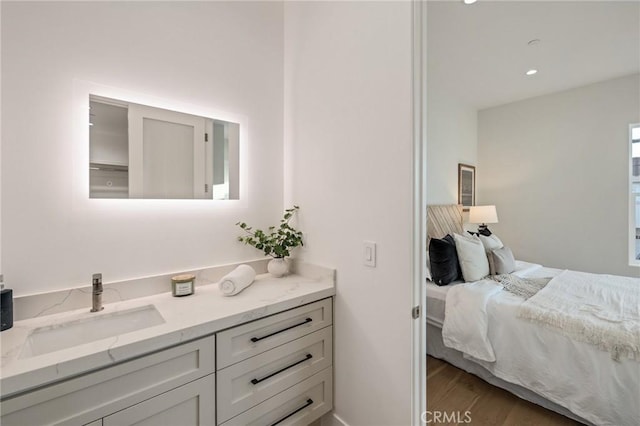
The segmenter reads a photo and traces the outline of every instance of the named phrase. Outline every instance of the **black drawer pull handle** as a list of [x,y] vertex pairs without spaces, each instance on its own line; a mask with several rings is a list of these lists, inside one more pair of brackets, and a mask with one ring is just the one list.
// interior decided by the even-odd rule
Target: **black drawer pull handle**
[[303,322],[294,325],[283,329],[272,333],[262,337],[252,337],[250,340],[254,343],[267,338],[294,328],[301,326],[310,322],[312,322],[312,318],[306,318]]
[[312,354],[307,354],[304,359],[298,361],[290,365],[270,374],[260,379],[252,379],[251,382],[254,386],[255,385],[276,375],[289,369],[310,359],[313,357]]
[[275,426],[279,424],[290,417],[301,411],[307,407],[313,404],[313,400],[309,398],[304,405],[282,418],[276,422],[270,425],[271,426]]

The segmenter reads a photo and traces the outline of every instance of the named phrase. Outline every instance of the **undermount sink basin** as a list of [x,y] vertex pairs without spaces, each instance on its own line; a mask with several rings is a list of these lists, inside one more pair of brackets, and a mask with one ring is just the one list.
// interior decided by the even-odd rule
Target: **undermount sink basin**
[[161,324],[165,322],[162,316],[152,304],[119,312],[98,314],[93,317],[84,318],[55,325],[36,328],[31,332],[22,348],[19,358],[27,358],[77,346],[91,342],[139,330]]

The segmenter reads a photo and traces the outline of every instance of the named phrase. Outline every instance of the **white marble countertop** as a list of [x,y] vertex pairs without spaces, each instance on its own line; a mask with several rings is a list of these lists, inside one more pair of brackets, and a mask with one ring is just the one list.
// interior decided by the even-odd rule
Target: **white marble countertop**
[[[221,294],[216,284],[198,286],[194,294],[186,297],[174,297],[168,292],[104,305],[104,310],[99,313],[90,313],[88,308],[17,321],[12,328],[1,333],[0,389],[4,398],[44,385],[108,366],[122,361],[216,332],[243,323],[335,295],[333,270],[324,269],[324,273],[318,274],[318,267],[314,267],[311,276],[293,275],[275,279],[268,274],[258,275],[254,283],[238,295],[226,297]],[[111,313],[153,304],[165,321],[163,324],[53,352],[26,358],[19,358],[22,348],[30,333],[37,328]]]

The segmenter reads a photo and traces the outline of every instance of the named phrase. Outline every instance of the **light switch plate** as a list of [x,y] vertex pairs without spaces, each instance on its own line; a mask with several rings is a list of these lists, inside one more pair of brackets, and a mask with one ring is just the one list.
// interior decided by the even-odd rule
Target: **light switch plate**
[[363,256],[363,261],[364,265],[372,267],[376,267],[376,243],[371,241],[364,241],[363,245],[364,249]]

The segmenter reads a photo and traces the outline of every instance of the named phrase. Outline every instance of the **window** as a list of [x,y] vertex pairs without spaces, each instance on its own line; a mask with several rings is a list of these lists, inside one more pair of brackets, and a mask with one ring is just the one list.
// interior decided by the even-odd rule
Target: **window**
[[631,158],[630,195],[630,264],[640,266],[640,124],[635,124],[630,126]]

